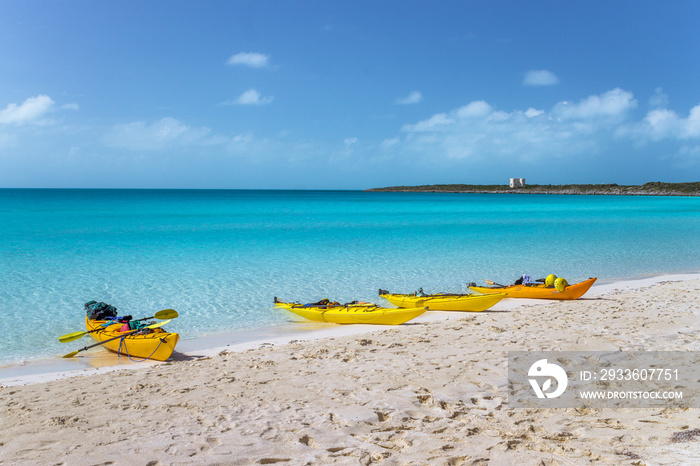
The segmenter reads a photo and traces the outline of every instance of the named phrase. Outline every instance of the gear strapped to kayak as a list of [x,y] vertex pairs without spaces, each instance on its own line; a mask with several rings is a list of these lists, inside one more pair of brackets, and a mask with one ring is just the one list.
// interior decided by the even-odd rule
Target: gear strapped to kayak
[[133,319],[131,315],[118,316],[117,307],[101,302],[91,301],[85,304],[85,318],[86,332],[77,332],[62,337],[64,341],[72,341],[87,333],[98,343],[83,349],[101,345],[121,355],[125,355],[132,360],[136,358],[143,359],[165,360],[170,357],[179,339],[179,334],[165,331],[161,327],[170,321],[157,324],[147,321],[154,318],[161,319],[165,318],[170,319],[178,316],[177,311],[170,309],[159,311],[150,317],[138,319]]
[[111,305],[102,302],[90,301],[85,304],[85,308],[86,314],[91,320],[111,320],[117,317],[117,308]]
[[147,319],[133,320],[132,315],[118,316],[117,307],[102,302],[91,301],[85,304],[86,316],[88,319],[97,321],[102,320],[106,321],[100,326],[106,327],[115,323],[119,323],[123,324],[119,331],[124,332],[144,329],[149,323],[142,321]]

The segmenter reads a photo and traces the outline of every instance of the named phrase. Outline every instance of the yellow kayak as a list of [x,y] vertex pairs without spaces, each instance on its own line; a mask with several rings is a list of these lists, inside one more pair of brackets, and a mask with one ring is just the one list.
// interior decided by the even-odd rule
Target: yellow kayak
[[[175,333],[169,333],[160,328],[155,328],[129,334],[104,343],[105,347],[111,350],[130,357],[142,359],[147,358],[160,361],[165,361],[170,357],[179,339],[179,335]],[[124,323],[116,323],[102,327],[108,320],[93,320],[86,316],[85,321],[87,330],[92,338],[99,343],[124,334],[120,331]]]
[[332,303],[326,300],[315,303],[305,304],[280,302],[275,297],[275,306],[289,311],[312,321],[342,324],[364,324],[397,325],[404,323],[424,313],[427,309],[422,307],[418,308],[403,309],[383,308],[371,303],[352,303],[344,304]]
[[553,287],[549,287],[544,284],[537,284],[500,286],[481,287],[472,285],[468,287],[477,292],[486,294],[503,293],[509,298],[527,298],[544,299],[567,300],[574,300],[579,298],[585,294],[591,287],[597,278],[592,278],[576,284],[566,286],[562,292]]
[[395,305],[403,308],[422,307],[427,307],[431,310],[480,312],[490,308],[500,301],[506,294],[447,294],[445,293],[422,296],[414,294],[394,294],[384,290],[379,290],[379,295]]

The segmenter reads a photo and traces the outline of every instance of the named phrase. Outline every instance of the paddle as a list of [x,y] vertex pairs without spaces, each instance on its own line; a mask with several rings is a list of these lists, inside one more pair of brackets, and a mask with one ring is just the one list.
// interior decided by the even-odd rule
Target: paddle
[[132,322],[136,322],[144,320],[148,320],[153,318],[162,319],[170,319],[177,318],[179,314],[176,310],[172,309],[165,309],[160,311],[156,312],[154,316],[138,319]]
[[[85,331],[75,332],[68,334],[59,337],[59,341],[62,343],[72,342],[83,337],[83,336],[96,331],[102,330],[104,328],[98,328],[89,331]],[[154,316],[149,317],[136,320],[134,322],[155,318],[160,319],[170,319],[177,318],[178,314],[176,310],[172,309],[165,309],[160,311],[156,312]]]
[[[70,358],[82,351],[84,351],[94,347],[99,346],[111,341],[122,338],[129,335],[133,334],[143,329],[134,330],[127,332],[121,334],[115,337],[93,344],[72,352],[67,354],[62,357],[64,358]],[[165,320],[165,321],[154,324],[144,327],[144,329],[151,329],[163,326],[169,323],[171,320]]]
[[506,285],[502,285],[490,280],[486,279],[483,280],[489,285],[493,286],[506,287]]

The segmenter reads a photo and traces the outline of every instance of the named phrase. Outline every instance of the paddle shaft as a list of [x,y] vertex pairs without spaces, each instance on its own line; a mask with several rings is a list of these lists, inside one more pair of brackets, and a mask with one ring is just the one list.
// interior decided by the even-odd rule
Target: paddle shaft
[[133,334],[139,331],[140,330],[135,330],[127,332],[126,332],[118,336],[90,345],[84,347],[76,351],[78,352],[87,350],[94,347],[99,346],[111,341],[122,338],[131,334]]
[[490,280],[484,279],[485,282],[489,285],[493,286],[506,287],[506,285],[503,285]]

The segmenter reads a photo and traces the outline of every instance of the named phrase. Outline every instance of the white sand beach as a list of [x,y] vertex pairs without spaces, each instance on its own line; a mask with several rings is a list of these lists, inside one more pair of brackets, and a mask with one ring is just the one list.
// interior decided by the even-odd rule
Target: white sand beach
[[[0,464],[152,464],[366,464],[407,465],[416,464],[482,465],[520,464],[543,465],[600,464],[658,465],[697,464],[700,460],[700,410],[687,408],[607,409],[512,409],[507,404],[507,351],[539,350],[637,350],[700,351],[697,328],[700,309],[700,275],[684,275],[596,286],[582,300],[558,302],[525,300],[504,300],[491,310],[479,313],[453,313],[449,319],[421,318],[400,326],[375,328],[360,334],[339,334],[319,339],[272,341],[243,348],[234,346],[185,354],[170,363],[139,365],[135,369],[94,373],[51,380],[31,379],[29,384],[4,383],[0,389]],[[332,327],[344,332],[351,327]]]

